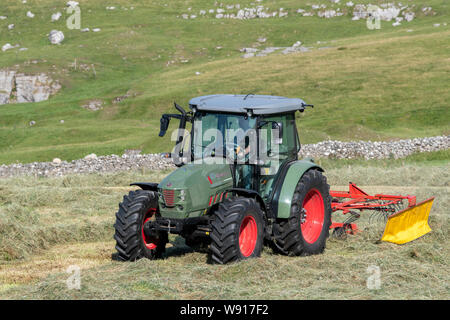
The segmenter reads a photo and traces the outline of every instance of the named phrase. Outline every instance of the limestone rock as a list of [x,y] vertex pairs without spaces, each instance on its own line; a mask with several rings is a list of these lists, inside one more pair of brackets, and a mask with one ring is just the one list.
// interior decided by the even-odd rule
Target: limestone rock
[[0,105],[4,104],[13,103],[38,102],[46,100],[62,88],[58,81],[55,81],[45,74],[43,73],[36,75],[26,75],[22,73],[17,73],[16,71],[4,70],[0,70]]
[[0,70],[0,105],[7,104],[10,102],[10,98],[12,91],[14,87],[15,71],[4,71]]
[[34,102],[38,102],[46,100],[50,97],[50,95],[54,94],[61,88],[60,84],[56,81],[54,81],[45,74],[31,75],[17,74],[15,78],[17,95],[17,103]]
[[61,12],[57,12],[57,13],[52,14],[51,19],[52,22],[57,21],[59,20],[62,15]]
[[95,160],[97,159],[97,155],[94,153],[92,153],[84,157],[84,160]]
[[6,43],[6,44],[2,46],[2,51],[4,52],[6,51],[14,48],[15,47],[10,44],[11,43]]
[[78,2],[74,1],[68,1],[66,4],[67,7],[71,7],[74,8],[78,6],[79,4]]
[[92,111],[97,111],[101,109],[102,109],[103,103],[105,103],[101,100],[97,99],[96,100],[92,100],[87,102],[86,104],[81,107],[83,108]]
[[52,30],[49,35],[49,41],[53,44],[60,44],[64,39],[64,33],[61,31],[56,30]]

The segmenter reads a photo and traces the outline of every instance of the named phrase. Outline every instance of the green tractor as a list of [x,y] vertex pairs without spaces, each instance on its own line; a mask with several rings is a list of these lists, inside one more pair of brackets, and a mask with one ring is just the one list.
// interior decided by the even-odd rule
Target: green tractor
[[[171,156],[178,168],[158,183],[139,182],[130,184],[141,188],[125,196],[116,214],[115,235],[117,255],[120,260],[131,261],[144,257],[152,259],[161,257],[165,250],[169,233],[181,235],[185,240],[187,245],[196,248],[209,248],[210,262],[222,264],[260,256],[264,244],[269,245],[278,253],[295,256],[323,253],[331,222],[331,199],[329,186],[321,168],[311,159],[298,160],[300,145],[295,119],[296,111],[303,112],[308,105],[301,99],[248,94],[250,95],[213,95],[197,97],[189,101],[190,112],[175,104],[179,113],[162,115],[160,137],[167,132],[171,118],[179,119],[179,126],[175,133],[176,146]],[[189,134],[186,128],[187,124],[190,128]]]

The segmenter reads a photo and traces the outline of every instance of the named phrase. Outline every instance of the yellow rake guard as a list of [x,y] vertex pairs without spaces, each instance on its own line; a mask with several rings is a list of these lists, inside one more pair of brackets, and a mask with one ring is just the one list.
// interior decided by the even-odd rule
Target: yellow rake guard
[[381,240],[398,244],[403,244],[414,240],[426,234],[432,230],[428,224],[428,219],[434,199],[434,197],[408,208],[390,216],[387,222],[384,233]]

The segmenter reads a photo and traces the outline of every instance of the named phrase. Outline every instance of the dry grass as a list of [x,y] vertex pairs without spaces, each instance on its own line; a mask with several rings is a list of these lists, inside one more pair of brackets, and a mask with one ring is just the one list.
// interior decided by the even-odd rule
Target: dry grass
[[[0,250],[4,258],[0,263],[0,295],[4,298],[51,299],[296,299],[450,299],[448,281],[449,247],[448,232],[449,182],[448,165],[434,166],[410,165],[387,168],[355,165],[342,168],[328,169],[327,175],[331,184],[339,189],[345,188],[349,179],[371,192],[408,193],[417,195],[420,200],[435,195],[436,200],[430,216],[431,233],[411,243],[400,246],[378,241],[383,228],[383,224],[367,225],[368,215],[361,218],[360,226],[364,231],[343,241],[330,237],[325,254],[308,257],[286,257],[275,254],[266,247],[261,258],[225,266],[207,265],[207,255],[187,248],[182,238],[171,235],[171,243],[164,260],[155,261],[143,260],[133,263],[112,262],[111,256],[114,252],[113,232],[114,212],[123,194],[129,189],[128,183],[135,180],[159,181],[166,173],[123,173],[104,175],[73,176],[62,178],[15,178],[1,181],[0,229],[5,230],[12,221],[16,233],[1,231]],[[82,269],[82,290],[68,290],[64,281],[70,276],[64,271],[70,265],[78,265]],[[369,290],[366,286],[368,265],[380,266],[382,286],[380,290]]]
[[162,173],[142,175],[142,174],[119,173],[112,175],[69,176],[61,178],[48,178],[22,177],[0,180],[0,262],[30,257],[31,254],[44,250],[55,244],[68,243],[79,241],[95,241],[111,239],[111,226],[113,222],[113,212],[125,193],[132,188],[125,187],[132,181],[141,179],[159,181]]
[[74,243],[66,245],[56,245],[52,247],[47,251],[39,255],[33,256],[29,259],[18,261],[11,263],[6,263],[0,267],[0,282],[11,285],[26,284],[44,278],[50,274],[54,273],[63,272],[71,265],[78,265],[82,269],[91,268],[98,265],[110,262],[111,258],[111,248],[114,244],[113,241],[106,242],[80,243]]

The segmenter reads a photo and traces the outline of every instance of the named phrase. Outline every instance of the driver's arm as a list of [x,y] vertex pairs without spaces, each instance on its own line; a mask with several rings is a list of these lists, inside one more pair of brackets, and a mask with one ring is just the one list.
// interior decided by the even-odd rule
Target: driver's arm
[[[244,155],[248,154],[250,151],[251,150],[250,145],[248,147],[244,149]],[[239,145],[236,149],[236,154],[240,154],[239,153],[241,149],[241,148]]]

